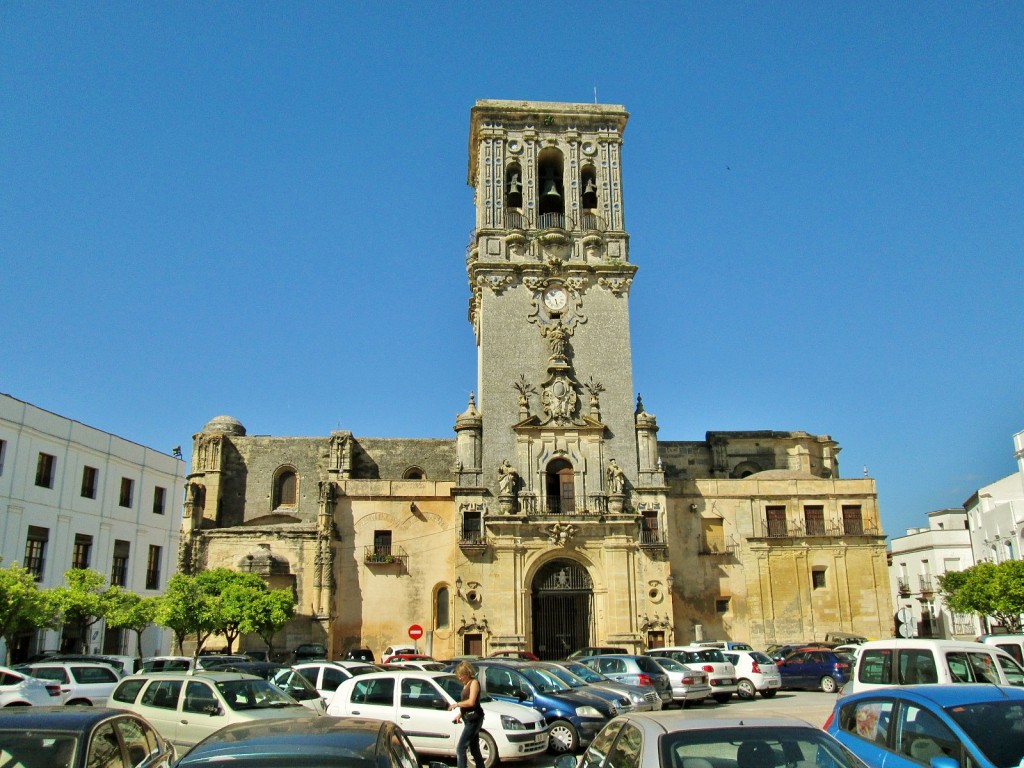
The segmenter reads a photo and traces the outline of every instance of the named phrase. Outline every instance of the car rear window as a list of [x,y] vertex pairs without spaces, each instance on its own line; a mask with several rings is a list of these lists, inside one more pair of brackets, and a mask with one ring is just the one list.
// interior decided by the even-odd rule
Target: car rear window
[[726,660],[720,649],[712,648],[708,648],[696,652],[696,654],[699,658],[702,661],[710,663],[724,663]]
[[85,684],[104,683],[116,683],[119,679],[116,673],[112,669],[102,666],[91,667],[85,666],[72,666],[71,671],[77,682]]
[[754,651],[749,653],[750,658],[751,658],[759,664],[774,664],[774,661],[767,655],[758,651]]
[[636,662],[640,670],[643,672],[651,674],[664,674],[664,671],[653,658],[643,656],[636,657]]

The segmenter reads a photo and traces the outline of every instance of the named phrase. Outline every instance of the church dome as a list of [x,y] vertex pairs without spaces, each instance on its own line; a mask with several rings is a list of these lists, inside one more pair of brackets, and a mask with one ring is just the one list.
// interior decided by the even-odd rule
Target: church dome
[[246,428],[236,419],[227,415],[222,415],[214,418],[205,425],[202,431],[205,433],[217,433],[241,436],[246,435]]

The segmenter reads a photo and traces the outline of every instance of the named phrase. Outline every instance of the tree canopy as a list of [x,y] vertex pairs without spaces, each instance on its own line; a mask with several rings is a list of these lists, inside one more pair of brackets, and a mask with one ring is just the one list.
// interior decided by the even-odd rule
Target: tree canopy
[[75,628],[80,647],[83,652],[88,652],[89,634],[90,628],[106,616],[108,606],[105,586],[106,580],[105,576],[97,571],[89,569],[71,569],[65,573],[65,585],[49,590],[49,598],[64,624]]
[[56,617],[56,612],[46,593],[39,589],[32,572],[16,564],[0,569],[0,636],[5,642],[6,651],[5,664],[10,664],[10,651],[17,636],[26,631],[53,625]]
[[1022,624],[1021,619],[1024,614],[1024,561],[1010,560],[998,564],[987,562],[981,563],[959,572],[950,572],[938,577],[941,593],[947,607],[951,610],[959,613],[974,614],[991,619],[1011,633],[1020,633]]

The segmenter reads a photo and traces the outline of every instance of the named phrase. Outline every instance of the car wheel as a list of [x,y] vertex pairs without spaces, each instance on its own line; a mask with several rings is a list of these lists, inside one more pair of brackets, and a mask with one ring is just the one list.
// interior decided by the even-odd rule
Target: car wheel
[[826,693],[835,693],[838,687],[836,681],[832,677],[826,676],[820,680],[820,689]]
[[737,684],[737,694],[740,699],[751,699],[755,697],[756,693],[756,689],[753,683],[747,679],[740,679]]
[[720,704],[727,703],[731,698],[732,694],[728,693],[723,694],[714,694],[713,698]]
[[579,737],[577,729],[570,722],[563,720],[558,720],[552,724],[549,730],[549,750],[559,754],[575,752],[578,748],[579,744]]
[[479,744],[486,768],[494,768],[499,762],[498,750],[494,739],[490,734],[485,731],[481,731],[479,735]]
[[771,698],[775,696],[777,691],[776,689],[766,689],[761,692],[762,697],[767,698]]

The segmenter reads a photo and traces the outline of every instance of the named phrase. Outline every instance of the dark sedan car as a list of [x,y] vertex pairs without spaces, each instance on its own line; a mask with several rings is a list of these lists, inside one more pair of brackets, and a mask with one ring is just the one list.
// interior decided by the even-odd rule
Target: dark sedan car
[[163,739],[147,721],[137,715],[118,710],[95,707],[20,707],[3,709],[0,717],[0,764],[35,768],[169,768],[176,756],[174,747]]
[[400,727],[392,722],[354,717],[324,717],[315,719],[285,719],[230,725],[218,731],[197,744],[176,764],[175,768],[191,768],[213,764],[227,764],[239,768],[250,766],[286,766],[296,768],[419,768],[420,761],[408,739]]
[[781,688],[786,689],[819,689],[827,693],[834,693],[849,680],[854,658],[848,654],[838,653],[822,648],[806,648],[793,652],[777,664],[781,677]]

